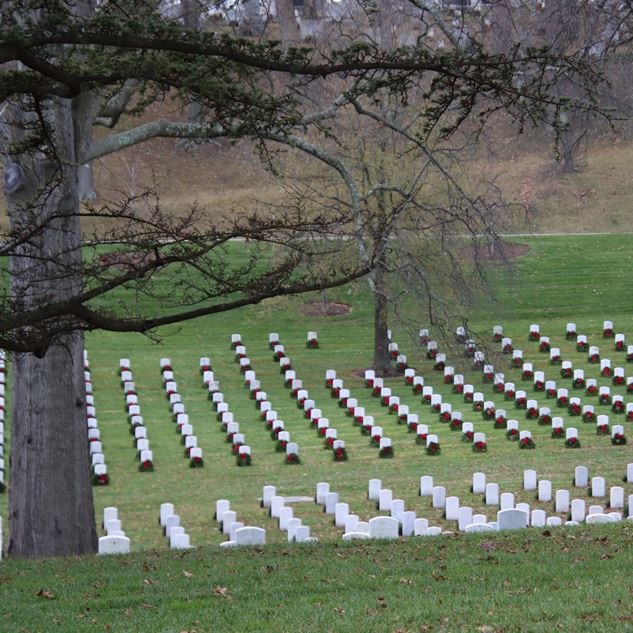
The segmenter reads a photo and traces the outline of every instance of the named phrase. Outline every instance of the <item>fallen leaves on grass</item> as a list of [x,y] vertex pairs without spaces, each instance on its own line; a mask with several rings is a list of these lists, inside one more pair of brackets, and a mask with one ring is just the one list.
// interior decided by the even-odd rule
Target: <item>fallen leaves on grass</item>
[[230,597],[227,587],[215,586],[212,591],[213,595],[219,596],[222,597]]
[[43,597],[49,599],[54,599],[55,597],[55,593],[49,590],[42,589],[36,593],[36,596],[41,597]]
[[181,573],[183,573],[183,576],[187,577],[185,578],[189,578],[193,577],[193,573],[189,571],[185,570]]

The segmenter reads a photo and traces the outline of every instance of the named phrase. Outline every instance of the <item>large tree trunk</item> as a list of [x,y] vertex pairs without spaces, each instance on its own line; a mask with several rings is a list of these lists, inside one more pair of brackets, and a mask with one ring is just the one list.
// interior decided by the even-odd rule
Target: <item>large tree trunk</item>
[[[9,555],[35,557],[94,553],[97,545],[85,418],[86,414],[83,375],[83,335],[77,333],[56,337],[50,347],[43,346],[37,353],[16,353],[13,365],[12,433],[9,490]],[[55,100],[43,105],[43,113],[51,135],[47,143],[36,150],[12,155],[10,146],[5,157],[5,173],[18,174],[14,181],[5,185],[11,228],[16,232],[39,224],[42,229],[16,249],[10,260],[11,290],[16,311],[30,310],[51,300],[69,299],[81,289],[81,235],[79,222],[78,175],[76,111],[70,101]],[[7,112],[11,141],[23,140],[31,115],[26,108],[13,107]],[[25,328],[19,335],[24,339],[39,336],[41,332]]]

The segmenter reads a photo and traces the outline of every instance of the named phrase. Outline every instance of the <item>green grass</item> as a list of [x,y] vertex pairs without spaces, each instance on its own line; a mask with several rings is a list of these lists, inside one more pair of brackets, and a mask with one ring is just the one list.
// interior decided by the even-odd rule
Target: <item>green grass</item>
[[[412,509],[435,524],[450,527],[428,501],[417,496],[419,476],[429,474],[465,503],[485,512],[483,501],[469,492],[472,472],[482,470],[502,488],[536,507],[532,494],[521,492],[522,470],[533,467],[556,487],[570,487],[575,465],[585,464],[612,485],[620,484],[631,457],[629,447],[612,447],[608,437],[596,437],[593,426],[562,413],[566,425],[579,427],[582,449],[569,450],[486,386],[461,353],[448,359],[501,408],[532,430],[538,448],[522,452],[448,389],[403,324],[393,324],[394,337],[417,370],[480,430],[487,432],[489,453],[477,456],[396,377],[387,383],[441,438],[442,455],[427,457],[414,439],[368,392],[357,372],[371,365],[371,302],[364,283],[330,292],[329,299],[352,304],[351,314],[335,318],[303,317],[298,310],[307,298],[275,299],[258,306],[165,329],[159,345],[140,336],[100,333],[87,337],[99,424],[112,485],[94,490],[97,518],[105,506],[116,505],[135,554],[129,558],[37,563],[4,560],[0,569],[0,630],[38,631],[56,624],[63,631],[95,629],[171,631],[244,630],[465,630],[552,630],[552,620],[574,630],[624,629],[630,600],[628,583],[613,580],[626,577],[631,529],[554,531],[549,539],[534,530],[520,535],[405,542],[397,545],[341,546],[339,533],[314,503],[295,503],[295,512],[321,541],[319,548],[283,546],[285,536],[259,506],[262,485],[274,484],[280,494],[313,496],[317,481],[327,481],[363,520],[377,514],[366,498],[367,480],[376,476]],[[611,342],[601,340],[601,324],[606,317],[633,343],[633,296],[628,290],[629,236],[599,237],[552,237],[524,240],[532,249],[515,263],[513,274],[493,272],[498,301],[475,306],[471,322],[498,368],[521,389],[524,385],[490,341],[491,326],[499,322],[523,354],[560,386],[571,386],[527,338],[529,323],[540,323],[542,333],[591,378],[599,374],[564,336],[566,321],[571,321],[617,365],[632,373]],[[335,464],[292,400],[267,345],[269,331],[278,331],[300,379],[345,442],[351,459],[346,463]],[[259,379],[301,451],[302,465],[285,467],[248,396],[228,341],[232,332],[240,332]],[[254,452],[251,468],[237,468],[197,373],[199,356],[210,356],[227,401]],[[382,460],[323,387],[324,371],[332,367],[394,442],[395,459]],[[159,358],[170,356],[180,390],[206,459],[204,469],[190,470],[172,423],[161,383]],[[155,473],[138,473],[117,372],[120,357],[130,358],[155,462]],[[240,521],[268,528],[267,541],[278,546],[250,552],[222,552],[217,546],[223,539],[212,518],[217,498],[228,498]],[[160,502],[172,501],[197,550],[186,554],[168,554],[157,521]],[[305,349],[306,331],[318,330],[321,348]],[[528,388],[528,395],[559,414],[554,404]],[[409,321],[425,327],[423,312],[408,315]],[[213,587],[228,587],[230,597],[213,594]],[[41,588],[55,592],[53,600],[36,595]],[[0,512],[6,518],[6,495],[1,495]],[[493,553],[482,550],[483,542],[495,542]],[[610,546],[596,540],[608,533]],[[571,495],[585,497],[587,492],[574,490]],[[540,505],[552,515],[551,504]]]
[[628,630],[632,616],[628,571],[633,560],[633,531],[630,523],[611,528],[531,530],[487,538],[473,535],[389,543],[379,542],[357,545],[335,543],[292,547],[274,546],[229,552],[201,548],[181,554],[148,552],[136,556],[5,563],[0,571],[1,592],[0,619],[2,630],[17,632],[65,631],[153,632],[272,631],[278,632],[311,631],[489,632],[498,631],[545,632],[554,630],[593,631]]

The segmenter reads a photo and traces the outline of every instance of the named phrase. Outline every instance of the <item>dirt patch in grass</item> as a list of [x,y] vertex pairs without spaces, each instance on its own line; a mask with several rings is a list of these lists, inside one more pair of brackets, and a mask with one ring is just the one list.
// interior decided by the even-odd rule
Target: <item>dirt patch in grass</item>
[[509,261],[525,254],[530,251],[530,246],[525,244],[520,244],[498,240],[493,243],[476,247],[477,248],[469,247],[467,250],[467,256],[472,260],[476,259],[482,262],[500,262]]
[[352,309],[352,305],[345,303],[312,301],[302,304],[299,308],[300,315],[309,316],[324,316],[324,317],[345,315],[351,313]]

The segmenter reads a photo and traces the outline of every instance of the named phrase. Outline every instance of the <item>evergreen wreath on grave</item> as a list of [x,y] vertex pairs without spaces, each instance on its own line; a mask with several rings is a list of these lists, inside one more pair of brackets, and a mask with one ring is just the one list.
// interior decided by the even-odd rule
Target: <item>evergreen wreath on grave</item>
[[524,437],[523,439],[519,440],[519,448],[522,449],[533,449],[535,448],[535,444],[532,438],[530,437]]
[[513,347],[511,344],[507,343],[503,346],[502,351],[502,353],[505,354],[511,354],[513,351]]
[[567,407],[569,403],[569,400],[567,396],[561,396],[557,398],[557,406],[561,408]]
[[439,414],[439,421],[445,423],[450,422],[451,418],[452,415],[450,411],[445,411]]
[[569,405],[568,410],[568,414],[571,416],[577,416],[581,414],[581,405],[575,402]]
[[550,359],[550,364],[553,365],[560,365],[562,362],[561,356],[558,354],[553,356]]
[[488,406],[490,407],[487,407],[483,410],[482,415],[484,420],[491,420],[495,418],[495,408],[492,406]]
[[382,436],[380,435],[372,435],[370,439],[370,445],[372,445],[378,447]]
[[566,340],[573,340],[576,338],[577,334],[575,330],[576,329],[568,329],[570,330],[566,330],[566,332],[565,336]]
[[409,422],[407,426],[408,428],[408,432],[415,433],[417,432],[417,429],[418,423],[414,421],[410,422]]
[[421,433],[423,434],[418,434],[416,437],[416,444],[420,445],[424,445],[426,444],[427,434]]
[[520,397],[515,399],[515,408],[520,409],[525,409],[527,406],[527,398],[525,397]]
[[288,442],[285,440],[280,440],[278,439],[275,446],[275,451],[278,452],[285,452]]
[[434,370],[439,371],[443,371],[445,367],[446,366],[445,361],[441,360],[440,361],[436,361],[434,364]]
[[95,486],[105,486],[109,484],[109,477],[107,473],[103,473],[105,474],[93,475],[92,480],[92,484]]
[[596,417],[593,411],[586,411],[582,416],[583,421],[587,423],[595,422]]
[[308,349],[315,349],[319,347],[319,343],[317,338],[313,336],[313,338],[308,339],[306,345]]
[[463,422],[461,418],[452,418],[451,421],[450,425],[450,429],[453,431],[457,431],[461,430]]
[[324,448],[327,449],[332,449],[335,439],[334,437],[326,437],[324,441]]
[[551,349],[551,344],[547,341],[541,341],[539,347],[539,351],[542,353],[549,353]]
[[608,338],[613,338],[614,336],[614,332],[612,328],[605,328],[603,331],[603,338],[607,339]]
[[618,375],[613,377],[612,382],[613,385],[620,385],[624,384],[624,376],[620,375]]
[[507,430],[506,434],[506,438],[511,441],[518,441],[519,439],[519,430],[514,428],[512,429]]
[[607,424],[604,424],[596,426],[596,434],[599,435],[608,435],[609,431],[609,425]]
[[235,341],[232,340],[229,348],[234,350],[237,346],[241,346],[242,344],[241,339],[239,339]]
[[578,448],[582,447],[577,437],[571,437],[566,439],[565,443],[565,447],[568,448]]
[[564,437],[564,429],[561,427],[553,427],[551,430],[551,437],[554,438],[559,438]]
[[[150,472],[154,470],[154,466],[152,460],[147,459],[139,463],[138,471],[142,472]],[[184,452],[187,453],[187,451]]]
[[441,451],[441,448],[438,442],[431,442],[426,445],[426,454],[429,455],[439,455]]
[[612,375],[612,371],[611,367],[607,366],[606,366],[604,367],[603,367],[600,373],[602,377],[609,377]]
[[4,493],[6,490],[6,486],[4,482],[2,481],[0,481],[0,494]]
[[287,453],[285,457],[285,463],[288,464],[299,464],[301,463],[299,455],[295,453]]
[[534,382],[534,391],[539,392],[540,392],[544,391],[545,386],[543,381],[538,380]]
[[499,415],[495,417],[494,426],[495,429],[505,429],[507,425],[507,418],[501,415]]
[[610,394],[601,394],[599,397],[599,403],[603,405],[611,405],[612,401]]
[[237,455],[239,452],[239,447],[243,445],[243,443],[241,442],[236,442],[238,443],[233,443],[231,448],[231,452],[233,455]]
[[474,433],[474,432],[469,430],[462,433],[461,441],[464,442],[469,442],[469,443],[473,441]]
[[198,456],[194,457],[189,459],[189,467],[192,468],[198,468],[203,467],[204,463],[203,458]]
[[487,443],[483,441],[477,441],[479,442],[474,442],[472,445],[472,451],[476,453],[480,453],[487,452]]
[[560,370],[560,374],[562,378],[571,378],[573,374],[572,373],[572,368],[570,367],[565,367]]
[[529,341],[534,342],[539,341],[540,339],[540,332],[537,330],[531,330],[529,334]]
[[416,395],[420,394],[423,390],[423,385],[421,384],[417,384],[413,386],[413,391],[414,395]]
[[547,426],[551,425],[552,417],[548,414],[544,414],[540,416],[539,417],[537,423],[542,426]]
[[514,357],[511,362],[512,367],[517,369],[521,367],[523,362],[522,358],[520,357]]
[[464,394],[464,402],[467,403],[472,403],[473,401],[473,397],[474,395],[472,391],[469,392]]
[[588,356],[588,362],[592,364],[596,364],[600,362],[600,356],[598,353],[594,353]]
[[250,454],[246,453],[241,453],[237,455],[236,462],[239,467],[241,467],[250,466],[252,462],[252,458]]
[[576,346],[576,350],[579,352],[586,352],[588,349],[588,343],[585,341],[579,341]]
[[598,389],[596,384],[592,384],[587,387],[586,391],[586,395],[589,396],[594,396],[598,393]]
[[612,412],[616,414],[620,414],[624,413],[625,405],[624,407],[624,402],[621,400],[617,400],[615,401],[614,401],[611,408]]
[[515,391],[511,389],[509,389],[504,391],[504,397],[506,401],[510,401],[514,399],[516,395]]
[[392,458],[394,457],[394,453],[393,448],[392,446],[386,446],[379,450],[379,457],[382,458]]
[[539,415],[538,412],[538,408],[536,407],[530,407],[530,408],[526,410],[526,418],[529,419],[537,419]]
[[573,380],[572,387],[575,389],[582,389],[584,388],[586,383],[584,378],[577,378]]
[[348,460],[347,450],[343,447],[337,447],[337,448],[333,450],[333,460],[339,462]]
[[633,353],[629,354],[628,353],[626,359],[628,363],[633,362]]
[[613,445],[623,445],[627,444],[627,441],[625,435],[621,433],[616,433],[612,436],[611,441]]
[[456,394],[462,394],[464,386],[463,383],[456,383],[458,384],[453,384],[452,391]]

